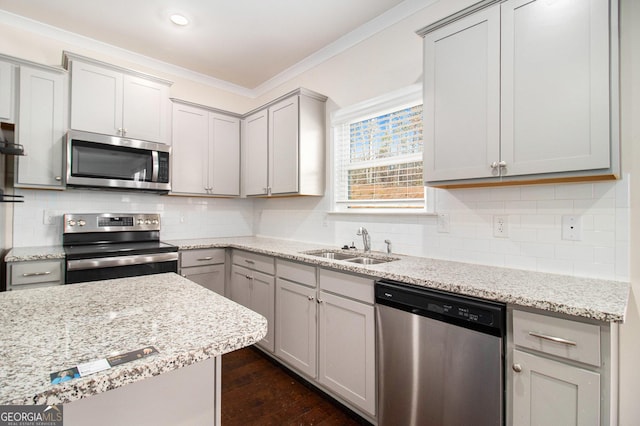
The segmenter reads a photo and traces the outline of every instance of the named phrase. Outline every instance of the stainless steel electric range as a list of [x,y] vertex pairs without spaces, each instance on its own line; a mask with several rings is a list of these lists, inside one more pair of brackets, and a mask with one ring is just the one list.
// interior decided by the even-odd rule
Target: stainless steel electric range
[[91,213],[83,214],[71,213],[64,215],[63,245],[66,254],[65,283],[70,284],[84,282],[178,271],[178,247],[160,241],[160,214],[104,213],[99,214]]

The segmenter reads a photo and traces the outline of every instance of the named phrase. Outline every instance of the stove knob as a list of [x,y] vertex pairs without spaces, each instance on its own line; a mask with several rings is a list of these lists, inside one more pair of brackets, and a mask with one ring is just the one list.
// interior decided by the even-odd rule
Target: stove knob
[[76,225],[76,221],[72,219],[68,221],[68,225],[71,227],[75,226]]
[[137,223],[138,225],[142,225],[144,224],[144,220],[142,218],[138,218],[140,219],[137,219]]
[[159,220],[157,219],[153,219],[152,222],[154,225],[158,225],[159,224]]
[[145,223],[147,225],[151,224],[151,222],[148,218],[147,220],[146,218]]
[[85,226],[86,224],[85,220],[79,220],[78,223],[79,226]]

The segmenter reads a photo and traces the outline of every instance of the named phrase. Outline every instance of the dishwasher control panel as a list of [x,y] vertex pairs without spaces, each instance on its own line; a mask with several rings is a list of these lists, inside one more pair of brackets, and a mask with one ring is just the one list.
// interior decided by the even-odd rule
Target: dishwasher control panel
[[376,281],[375,294],[376,303],[386,305],[418,315],[430,317],[446,321],[451,321],[461,324],[474,324],[482,328],[494,328],[502,331],[504,323],[504,305],[494,302],[482,300],[471,297],[429,289],[407,284],[384,280]]
[[479,323],[490,326],[494,324],[494,319],[492,313],[482,309],[471,307],[465,304],[456,304],[439,301],[430,301],[427,306],[427,310],[433,312],[448,316],[455,317],[464,320]]

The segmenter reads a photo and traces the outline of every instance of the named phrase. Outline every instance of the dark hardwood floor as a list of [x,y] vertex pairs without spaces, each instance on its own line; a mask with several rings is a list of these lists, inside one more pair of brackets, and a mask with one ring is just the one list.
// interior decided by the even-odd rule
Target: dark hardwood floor
[[326,426],[337,425],[344,426],[369,424],[322,393],[315,390],[284,368],[276,363],[258,350],[253,348],[244,348],[222,356],[222,426],[247,425],[317,425]]

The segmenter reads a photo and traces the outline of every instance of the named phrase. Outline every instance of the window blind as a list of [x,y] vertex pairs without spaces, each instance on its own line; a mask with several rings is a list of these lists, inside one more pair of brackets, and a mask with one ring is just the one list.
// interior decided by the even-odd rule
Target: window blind
[[336,201],[347,205],[348,208],[424,208],[424,192],[422,168],[422,149],[423,145],[422,122],[422,104],[414,104],[395,109],[381,114],[349,120],[334,127],[336,144],[335,171]]

